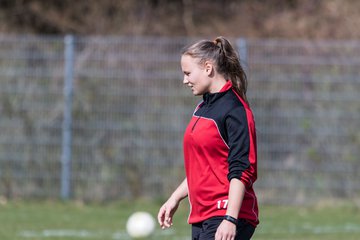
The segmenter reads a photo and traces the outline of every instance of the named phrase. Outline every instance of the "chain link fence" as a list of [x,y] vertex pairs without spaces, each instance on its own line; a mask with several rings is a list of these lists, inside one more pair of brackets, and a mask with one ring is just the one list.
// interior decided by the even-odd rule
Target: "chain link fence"
[[[181,38],[126,37],[78,37],[10,36],[0,35],[0,132],[0,195],[10,199],[19,198],[69,198],[87,201],[104,201],[142,197],[151,198],[166,198],[184,178],[182,143],[183,133],[195,106],[202,98],[192,96],[190,91],[183,86],[180,65],[180,48],[197,39]],[[231,39],[237,48],[249,76],[248,97],[256,119],[258,139],[258,164],[259,178],[255,185],[259,200],[264,203],[305,204],[328,198],[354,200],[360,198],[360,86],[360,41],[306,41]]]

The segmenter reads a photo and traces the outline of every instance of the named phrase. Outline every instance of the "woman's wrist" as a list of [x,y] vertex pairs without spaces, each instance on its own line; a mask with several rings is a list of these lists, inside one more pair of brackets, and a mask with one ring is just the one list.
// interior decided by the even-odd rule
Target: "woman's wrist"
[[179,186],[172,194],[170,197],[172,199],[178,203],[182,200],[187,197],[188,194],[187,183],[186,177],[185,179]]
[[237,225],[238,219],[233,217],[229,215],[224,215],[224,218],[223,219],[232,223],[236,225]]
[[178,193],[174,193],[169,197],[171,198],[178,203],[186,197],[186,194],[184,197],[182,194]]

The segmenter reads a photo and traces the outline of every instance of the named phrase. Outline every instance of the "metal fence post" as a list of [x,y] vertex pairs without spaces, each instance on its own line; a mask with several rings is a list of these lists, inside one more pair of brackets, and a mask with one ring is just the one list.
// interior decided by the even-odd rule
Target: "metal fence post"
[[71,190],[71,172],[72,132],[71,130],[72,126],[72,109],[73,87],[74,61],[74,36],[70,35],[66,35],[64,39],[65,48],[64,51],[65,56],[64,63],[64,91],[63,89],[64,97],[64,109],[62,129],[62,148],[61,163],[62,167],[61,174],[61,197],[65,200],[70,198]]
[[246,39],[244,38],[241,38],[237,39],[236,43],[238,47],[238,51],[240,56],[239,55],[241,63],[241,64],[244,70],[247,75],[249,74],[248,70],[249,70],[248,60],[247,43]]

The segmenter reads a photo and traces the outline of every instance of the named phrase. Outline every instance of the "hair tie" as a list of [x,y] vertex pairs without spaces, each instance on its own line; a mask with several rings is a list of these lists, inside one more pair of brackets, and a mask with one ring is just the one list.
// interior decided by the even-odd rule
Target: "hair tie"
[[218,41],[218,39],[215,39],[213,42],[215,45],[221,49],[222,47],[221,41]]
[[221,41],[218,41],[218,39],[215,39],[213,42],[218,49],[220,55],[224,55],[225,53],[223,49],[223,46]]

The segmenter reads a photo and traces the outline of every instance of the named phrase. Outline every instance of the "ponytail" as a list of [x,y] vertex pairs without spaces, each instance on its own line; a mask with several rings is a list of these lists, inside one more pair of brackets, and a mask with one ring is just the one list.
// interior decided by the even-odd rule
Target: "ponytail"
[[214,39],[214,43],[218,48],[219,53],[219,57],[215,60],[217,68],[217,71],[225,77],[231,80],[233,86],[235,90],[240,96],[242,98],[247,102],[246,94],[247,88],[247,77],[245,72],[242,66],[241,66],[239,57],[237,53],[232,46],[228,40],[221,36]]
[[240,63],[240,60],[238,55],[228,40],[221,36],[218,36],[214,41],[202,40],[183,49],[182,55],[188,55],[192,57],[200,59],[200,64],[208,60],[214,61],[216,71],[227,79],[231,80],[234,89],[239,96],[248,103],[246,96],[247,86],[247,77],[243,68]]

